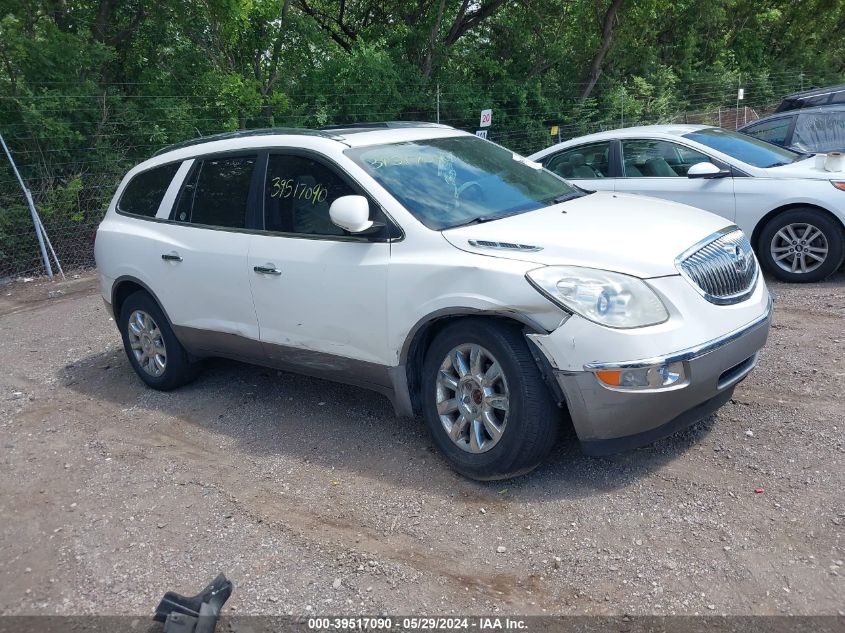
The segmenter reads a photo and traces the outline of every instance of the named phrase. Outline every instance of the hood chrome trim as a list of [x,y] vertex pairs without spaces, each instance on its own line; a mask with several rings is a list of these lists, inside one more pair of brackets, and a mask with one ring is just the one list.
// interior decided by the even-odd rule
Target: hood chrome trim
[[543,250],[541,246],[502,242],[487,240],[468,240],[468,243],[472,246],[478,248],[484,248],[498,250],[511,250],[525,252],[537,252]]

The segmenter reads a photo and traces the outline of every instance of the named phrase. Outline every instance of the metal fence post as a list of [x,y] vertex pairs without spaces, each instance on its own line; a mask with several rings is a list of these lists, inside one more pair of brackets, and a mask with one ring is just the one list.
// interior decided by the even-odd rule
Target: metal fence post
[[26,186],[17,168],[9,149],[4,140],[2,134],[0,134],[0,142],[9,160],[13,170],[22,189],[28,204],[37,238],[44,267],[48,276],[52,279],[53,273],[45,245],[42,225],[36,209],[34,203],[31,193]]

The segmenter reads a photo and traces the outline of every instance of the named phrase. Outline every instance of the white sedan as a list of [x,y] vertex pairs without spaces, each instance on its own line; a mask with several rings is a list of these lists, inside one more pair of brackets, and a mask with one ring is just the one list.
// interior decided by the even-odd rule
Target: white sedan
[[555,173],[585,189],[634,193],[672,200],[710,211],[732,220],[749,236],[763,266],[779,279],[795,282],[811,282],[826,278],[842,265],[845,254],[845,171],[825,171],[824,166],[817,166],[815,157],[797,153],[732,131],[701,125],[655,125],[614,130],[576,138],[537,152],[529,157]]

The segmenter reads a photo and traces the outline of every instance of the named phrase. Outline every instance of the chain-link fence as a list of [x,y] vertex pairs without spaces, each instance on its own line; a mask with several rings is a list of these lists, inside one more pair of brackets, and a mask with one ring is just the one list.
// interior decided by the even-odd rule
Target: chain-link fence
[[[420,95],[418,106],[391,108],[363,97],[350,101],[350,95],[321,92],[318,98],[302,96],[303,104],[297,114],[272,118],[272,124],[309,128],[321,124],[399,119],[439,121],[469,131],[477,129],[480,110],[492,106],[494,119],[487,138],[526,155],[559,141],[596,131],[647,123],[672,122],[704,123],[733,128],[771,110],[784,95],[804,88],[804,77],[796,71],[745,84],[743,101],[738,101],[736,80],[703,83],[685,87],[683,109],[673,109],[655,97],[638,93],[629,86],[604,86],[602,103],[538,96],[535,103],[498,103],[494,85],[483,92],[490,96],[467,99],[465,87],[435,86],[430,94]],[[121,177],[131,166],[168,143],[199,135],[200,128],[187,129],[161,140],[161,135],[137,135],[138,121],[108,120],[110,98],[106,92],[101,95],[73,95],[76,113],[102,110],[103,121],[92,138],[81,138],[73,150],[54,148],[36,139],[45,137],[40,129],[37,135],[27,123],[16,122],[0,127],[26,181],[57,256],[66,272],[94,266],[93,249],[95,231]],[[40,250],[26,200],[4,156],[0,156],[0,277],[0,282],[44,273]],[[168,96],[168,105],[151,107],[142,124],[165,121],[173,127],[196,105],[192,95]],[[203,134],[226,130],[229,126],[211,116],[204,118]],[[30,107],[27,98],[41,106],[36,95],[18,98],[20,108]],[[73,132],[72,120],[62,133]],[[192,114],[191,124],[199,120]]]

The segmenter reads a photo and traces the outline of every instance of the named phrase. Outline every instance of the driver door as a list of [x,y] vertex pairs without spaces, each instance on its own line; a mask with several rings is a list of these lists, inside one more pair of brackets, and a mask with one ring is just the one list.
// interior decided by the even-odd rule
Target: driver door
[[[315,156],[292,151],[269,154],[263,196],[263,229],[251,236],[248,257],[249,280],[259,324],[260,339],[267,355],[279,365],[306,366],[324,374],[341,373],[346,370],[341,359],[356,359],[382,365],[388,365],[386,305],[387,269],[390,257],[389,231],[379,237],[350,235],[332,223],[328,213],[331,203],[340,196],[362,194],[356,185],[331,164]],[[371,219],[385,221],[379,208],[371,202]]]

